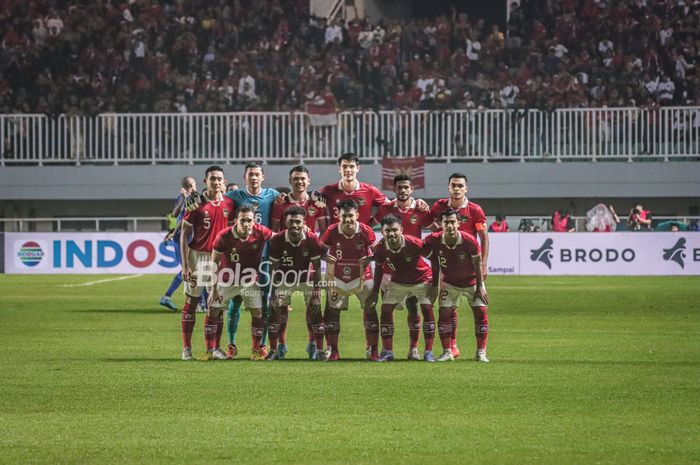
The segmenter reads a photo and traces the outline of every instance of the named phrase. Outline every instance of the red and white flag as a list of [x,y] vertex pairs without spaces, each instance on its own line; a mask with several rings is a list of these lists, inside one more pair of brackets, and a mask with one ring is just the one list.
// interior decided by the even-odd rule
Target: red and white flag
[[425,156],[418,157],[398,158],[392,158],[388,157],[383,159],[382,172],[382,189],[387,190],[392,190],[394,186],[393,181],[394,177],[400,174],[405,174],[411,177],[412,181],[412,185],[414,189],[420,189],[425,188]]
[[313,102],[306,103],[305,108],[309,118],[309,122],[311,126],[333,126],[338,124],[337,114],[334,101],[326,100],[321,103]]

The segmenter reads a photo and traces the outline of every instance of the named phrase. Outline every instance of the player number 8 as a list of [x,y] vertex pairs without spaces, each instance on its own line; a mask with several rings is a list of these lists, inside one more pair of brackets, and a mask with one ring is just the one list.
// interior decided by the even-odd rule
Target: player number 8
[[341,249],[337,249],[335,254],[337,259],[342,259],[342,256],[343,254]]

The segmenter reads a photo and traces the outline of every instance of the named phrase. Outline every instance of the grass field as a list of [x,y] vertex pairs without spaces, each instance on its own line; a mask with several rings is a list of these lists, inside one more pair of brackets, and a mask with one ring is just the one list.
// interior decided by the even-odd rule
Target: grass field
[[[292,312],[289,331],[290,360],[278,362],[180,362],[179,316],[161,309],[156,303],[170,278],[166,276],[147,276],[86,286],[62,287],[103,278],[92,276],[0,277],[0,463],[35,464],[173,464],[429,464],[563,464],[700,463],[700,278],[579,278],[491,277],[488,283],[491,297],[489,354],[492,364],[478,364],[465,357],[450,365],[402,361],[386,364],[365,362],[360,312],[354,308],[342,316],[341,353],[345,359],[337,364],[305,361],[303,311]],[[459,342],[463,352],[471,356],[474,345],[470,314],[462,313]],[[404,314],[398,315],[395,346],[404,357],[407,338]],[[243,315],[240,348],[249,349],[249,315]],[[202,348],[202,315],[198,315],[194,348]]]

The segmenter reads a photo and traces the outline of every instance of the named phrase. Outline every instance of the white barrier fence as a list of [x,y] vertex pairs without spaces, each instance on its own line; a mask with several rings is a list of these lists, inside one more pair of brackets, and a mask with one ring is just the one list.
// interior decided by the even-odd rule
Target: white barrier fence
[[[491,247],[488,265],[490,275],[700,275],[700,234],[696,233],[511,233],[490,235]],[[5,272],[15,274],[33,274],[150,273],[172,273],[179,270],[173,245],[162,242],[162,235],[155,233],[5,233]]]
[[340,153],[351,151],[369,161],[378,161],[385,156],[404,156],[425,155],[430,160],[460,161],[535,160],[549,159],[564,160],[618,159],[631,161],[646,158],[664,159],[698,157],[700,153],[700,107],[665,107],[655,110],[632,108],[561,109],[550,112],[535,110],[481,110],[344,112],[338,113],[338,124],[333,126],[311,126],[304,112],[199,113],[185,114],[102,114],[94,116],[49,116],[32,114],[0,115],[0,164],[157,163],[238,162],[253,159],[267,161],[312,161],[335,160]]

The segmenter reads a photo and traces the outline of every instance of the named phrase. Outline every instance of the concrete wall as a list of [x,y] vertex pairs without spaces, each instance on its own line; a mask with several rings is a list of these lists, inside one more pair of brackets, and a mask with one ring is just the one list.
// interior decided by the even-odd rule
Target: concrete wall
[[[513,214],[541,214],[564,206],[580,215],[600,200],[622,205],[621,212],[634,200],[641,199],[654,210],[683,215],[696,214],[700,199],[700,162],[663,162],[633,163],[602,162],[594,163],[515,162],[511,163],[430,163],[426,165],[426,189],[419,190],[416,195],[428,199],[445,197],[447,179],[450,173],[458,171],[466,173],[470,181],[470,197],[477,199],[492,212],[501,211]],[[0,215],[5,217],[28,216],[133,216],[156,215],[166,212],[179,189],[180,179],[189,174],[201,180],[207,165],[135,165],[127,166],[3,167],[0,171]],[[339,179],[335,164],[310,164],[313,188],[318,188]],[[266,186],[286,186],[290,165],[266,165]],[[362,165],[360,176],[363,181],[380,185],[381,165]],[[242,183],[242,165],[223,165],[228,180]]]

